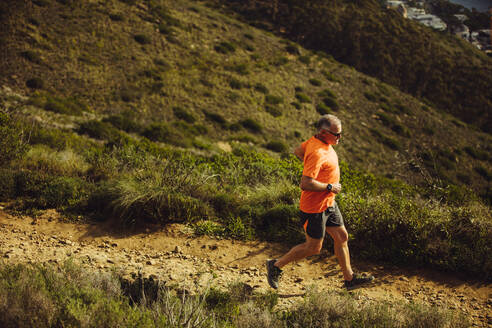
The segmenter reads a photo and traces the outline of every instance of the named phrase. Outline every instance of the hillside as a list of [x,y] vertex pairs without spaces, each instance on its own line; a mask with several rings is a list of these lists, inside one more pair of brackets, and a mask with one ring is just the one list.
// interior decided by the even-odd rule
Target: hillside
[[[382,1],[372,0],[353,1],[349,0],[325,1],[321,0],[305,1],[254,1],[245,2],[231,1],[217,1],[218,4],[226,6],[240,13],[240,17],[252,24],[272,30],[313,50],[323,51],[340,61],[422,99],[426,99],[444,111],[449,113],[490,133],[492,129],[490,111],[492,107],[492,100],[489,89],[492,84],[492,59],[468,43],[446,32],[437,32],[414,21],[404,18],[394,10],[385,8]],[[483,14],[486,29],[491,17]]]
[[[5,259],[0,268],[0,313],[0,325],[23,326],[19,313],[34,312],[24,325],[51,326],[168,326],[175,309],[198,305],[202,315],[221,326],[248,327],[231,320],[250,319],[261,327],[300,326],[314,314],[323,314],[325,325],[338,317],[348,327],[356,320],[362,326],[426,326],[425,322],[448,327],[467,327],[467,319],[486,327],[491,318],[484,315],[490,306],[489,285],[492,266],[491,155],[492,137],[440,110],[325,55],[241,22],[207,1],[112,0],[108,1],[29,0],[0,2],[0,185],[0,254]],[[265,289],[261,267],[266,257],[275,256],[304,239],[299,223],[299,183],[303,165],[290,151],[314,132],[313,123],[324,113],[335,113],[343,122],[343,139],[336,149],[340,157],[342,193],[336,197],[349,231],[351,255],[357,267],[377,274],[380,281],[366,294],[340,292],[334,259],[326,256],[333,246],[327,238],[323,254],[293,266],[286,288],[296,296],[283,300],[285,295]],[[137,296],[122,293],[128,278],[107,273],[121,263],[127,263],[130,275],[154,273],[166,284],[158,303],[147,302],[136,279]],[[251,279],[239,294],[212,289],[211,295],[169,296],[167,292],[211,276],[220,288],[233,280]],[[319,285],[330,289],[330,294],[299,291],[324,273]],[[331,311],[342,303],[345,316]],[[228,267],[232,260],[238,260],[238,267]],[[276,311],[277,304],[288,311]]]
[[[105,4],[94,2],[35,1],[3,8],[3,49],[0,64],[2,85],[28,96],[30,105],[23,111],[35,116],[46,125],[74,127],[90,118],[100,118],[123,113],[135,119],[139,127],[133,127],[133,132],[154,122],[168,122],[175,134],[167,142],[187,147],[196,146],[207,149],[217,141],[240,140],[263,146],[272,141],[281,141],[280,150],[292,147],[312,134],[311,126],[320,112],[335,112],[343,121],[346,135],[338,149],[341,159],[356,167],[372,172],[398,178],[413,184],[443,186],[449,183],[472,188],[486,199],[490,197],[491,164],[491,138],[397,90],[335,61],[303,49],[297,45],[281,39],[225,16],[199,2],[143,2],[115,1]],[[70,114],[70,101],[85,115],[59,115],[64,112]],[[186,130],[196,122],[201,126],[190,135]],[[188,122],[178,120],[189,114]]]

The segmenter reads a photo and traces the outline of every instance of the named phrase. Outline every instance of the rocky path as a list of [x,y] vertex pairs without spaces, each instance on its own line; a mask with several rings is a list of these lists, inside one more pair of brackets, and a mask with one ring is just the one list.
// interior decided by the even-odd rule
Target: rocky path
[[[129,233],[116,232],[106,224],[76,224],[67,222],[54,211],[49,210],[37,217],[14,217],[0,210],[0,259],[8,263],[35,263],[46,262],[61,263],[70,258],[86,267],[96,270],[120,270],[123,275],[131,276],[139,272],[146,276],[154,275],[167,284],[172,284],[192,290],[203,288],[208,285],[225,286],[234,282],[244,282],[256,290],[265,291],[269,289],[266,279],[264,265],[266,259],[277,257],[287,250],[282,245],[260,242],[242,242],[204,237],[195,237],[187,226],[173,224],[165,229],[148,228],[143,231]],[[370,272],[376,277],[375,283],[368,288],[360,289],[354,293],[363,301],[417,301],[451,308],[463,312],[473,320],[474,327],[492,327],[492,285],[463,281],[453,276],[426,270],[410,270],[356,262],[358,270]],[[279,290],[279,308],[286,307],[301,300],[307,288],[315,284],[319,290],[340,290],[343,281],[335,258],[326,251],[319,255],[287,266]]]

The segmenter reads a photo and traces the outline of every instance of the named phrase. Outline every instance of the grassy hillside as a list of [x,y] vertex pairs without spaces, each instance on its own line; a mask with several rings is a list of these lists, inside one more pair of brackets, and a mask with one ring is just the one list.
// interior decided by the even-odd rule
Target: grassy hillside
[[443,269],[483,275],[490,271],[490,208],[479,202],[477,194],[487,201],[491,196],[491,137],[414,98],[319,53],[313,53],[295,44],[237,21],[198,1],[69,1],[39,0],[2,7],[2,48],[0,64],[1,102],[0,133],[3,147],[0,192],[0,200],[14,200],[12,207],[24,210],[55,207],[73,213],[102,218],[114,217],[122,224],[184,220],[194,225],[197,232],[244,238],[263,238],[295,242],[300,237],[296,222],[301,164],[287,152],[314,133],[312,125],[321,113],[334,113],[342,119],[344,135],[337,151],[343,163],[344,195],[339,198],[354,240],[353,246],[361,256],[411,264],[426,264]]
[[444,32],[437,32],[414,21],[404,18],[394,10],[386,10],[381,1],[373,0],[354,1],[342,0],[328,2],[323,0],[301,1],[284,1],[250,1],[246,2],[218,1],[241,13],[242,17],[254,24],[263,27],[273,25],[272,29],[279,34],[296,41],[311,49],[324,51],[338,60],[359,70],[397,87],[415,96],[425,98],[443,110],[490,133],[492,129],[492,120],[490,114],[492,100],[489,90],[492,83],[491,59],[468,43]]
[[[290,149],[312,133],[311,125],[320,112],[335,112],[343,121],[346,134],[338,148],[341,157],[351,164],[369,171],[396,177],[411,183],[429,183],[441,186],[447,183],[469,186],[486,198],[490,197],[491,161],[490,136],[478,133],[464,123],[445,115],[383,83],[358,73],[346,66],[234,20],[206,7],[203,2],[113,1],[109,3],[57,1],[24,2],[24,6],[12,6],[2,9],[6,28],[2,36],[4,47],[0,64],[2,84],[23,92],[31,98],[31,112],[47,122],[61,121],[70,128],[91,118],[124,113],[135,118],[139,126],[146,127],[155,122],[165,122],[176,136],[167,141],[181,145],[206,148],[218,140],[244,140],[263,147],[270,141],[281,141]],[[190,137],[187,124],[200,125]],[[185,122],[177,123],[184,115],[189,115]],[[56,115],[68,112],[79,116]],[[78,109],[68,109],[73,102]]]

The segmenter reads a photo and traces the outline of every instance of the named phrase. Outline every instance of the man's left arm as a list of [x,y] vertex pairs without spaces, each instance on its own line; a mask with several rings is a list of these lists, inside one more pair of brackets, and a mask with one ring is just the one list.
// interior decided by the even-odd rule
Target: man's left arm
[[[300,186],[302,190],[311,191],[316,191],[320,192],[327,191],[328,183],[324,183],[317,180],[311,177],[303,175],[301,179],[301,181]],[[341,190],[341,184],[339,183],[333,183],[332,186],[331,192],[338,194]]]

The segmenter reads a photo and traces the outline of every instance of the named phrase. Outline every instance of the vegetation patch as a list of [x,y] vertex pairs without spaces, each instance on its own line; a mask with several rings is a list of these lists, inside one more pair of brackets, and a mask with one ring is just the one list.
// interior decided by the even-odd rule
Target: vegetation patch
[[323,103],[321,103],[316,105],[316,111],[321,115],[329,114],[333,112],[332,111],[331,108],[327,106]]
[[268,105],[268,103],[265,107],[266,112],[267,112],[274,117],[278,117],[282,115],[282,111],[277,107],[273,105]]
[[40,54],[37,52],[32,50],[29,50],[21,52],[21,56],[30,61],[31,62],[38,64],[42,64],[42,62]]
[[234,53],[236,50],[236,48],[232,43],[223,41],[224,42],[221,42],[214,47],[215,51],[216,51],[223,54]]
[[182,107],[177,106],[173,108],[173,112],[175,116],[175,117],[188,123],[193,123],[196,121],[196,117],[187,110],[182,108]]
[[207,119],[213,122],[217,123],[222,126],[226,126],[227,125],[227,121],[221,114],[215,113],[206,110],[202,110],[205,115],[206,119]]
[[271,141],[264,145],[265,148],[278,153],[286,152],[288,148],[285,144],[284,142],[276,140],[277,141]]
[[320,81],[317,79],[311,78],[313,79],[309,79],[309,83],[314,86],[320,86],[322,85],[321,81]]
[[269,94],[265,96],[265,102],[268,104],[273,105],[277,105],[283,103],[284,100],[283,97],[279,96],[276,96],[274,95]]
[[309,103],[311,102],[311,98],[304,93],[300,92],[297,92],[295,96],[301,104],[302,103]]
[[150,44],[152,41],[152,39],[148,36],[144,34],[136,34],[138,35],[134,35],[134,40],[140,44],[143,45]]
[[262,131],[262,126],[256,121],[250,118],[249,118],[241,121],[240,122],[241,125],[245,128],[249,130],[254,133],[261,133]]
[[44,81],[40,78],[39,77],[35,77],[35,78],[28,79],[26,82],[26,86],[32,89],[43,89],[44,85]]

